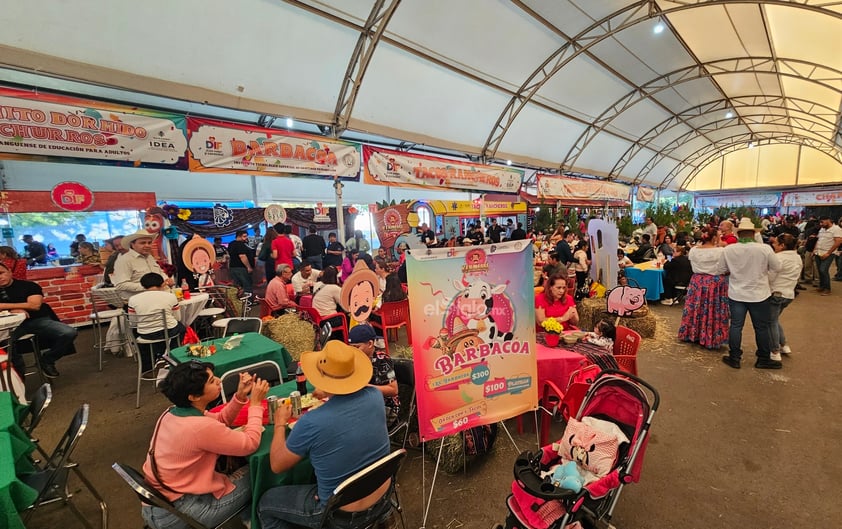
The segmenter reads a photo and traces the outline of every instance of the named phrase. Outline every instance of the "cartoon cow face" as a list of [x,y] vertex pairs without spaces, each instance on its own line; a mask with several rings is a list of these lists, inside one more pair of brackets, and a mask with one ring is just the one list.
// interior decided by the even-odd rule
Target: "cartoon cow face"
[[497,285],[493,287],[484,281],[478,280],[470,284],[466,287],[458,282],[454,281],[454,285],[458,290],[462,290],[454,300],[454,304],[464,320],[474,319],[478,320],[486,318],[490,312],[493,305],[492,297],[496,294],[501,294],[506,288],[505,284]]
[[[514,308],[512,302],[504,293],[507,284],[501,284],[493,286],[482,280],[477,280],[467,284],[454,282],[458,292],[449,307],[445,319],[444,326],[449,334],[453,335],[462,328],[484,328],[479,337],[486,342],[498,337],[508,340],[512,339],[514,326]],[[485,319],[490,320],[490,325],[480,324]]]

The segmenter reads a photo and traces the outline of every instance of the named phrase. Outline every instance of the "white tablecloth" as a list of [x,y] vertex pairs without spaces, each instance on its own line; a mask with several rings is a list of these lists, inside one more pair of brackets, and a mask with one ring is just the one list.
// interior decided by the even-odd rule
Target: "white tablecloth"
[[[183,300],[179,302],[179,310],[176,315],[179,321],[186,326],[191,325],[198,316],[199,312],[205,307],[209,298],[208,293],[191,293],[191,298],[188,300]],[[106,335],[106,346],[112,353],[116,353],[120,351],[120,344],[119,330],[116,318],[111,320]],[[127,350],[127,354],[130,356],[132,352]]]
[[0,317],[0,340],[6,340],[10,335],[25,319],[27,315],[20,313],[10,313]]

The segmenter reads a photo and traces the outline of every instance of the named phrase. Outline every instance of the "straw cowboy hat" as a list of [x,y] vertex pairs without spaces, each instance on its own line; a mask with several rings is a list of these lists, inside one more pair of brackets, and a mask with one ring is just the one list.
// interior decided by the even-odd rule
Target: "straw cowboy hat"
[[754,224],[749,217],[742,217],[738,225],[735,229],[736,232],[745,231],[752,231],[752,232],[761,230],[763,228],[756,228]]
[[354,393],[367,385],[372,377],[373,367],[370,359],[359,349],[337,340],[330,340],[322,350],[303,353],[300,358],[300,363],[307,379],[317,388],[333,395],[344,395]]
[[195,251],[199,249],[204,249],[208,255],[212,264],[215,260],[215,250],[212,244],[204,238],[196,236],[187,242],[184,247],[182,257],[183,262],[186,268],[192,272],[198,272],[193,269],[192,258]]
[[124,236],[120,244],[125,248],[130,248],[132,243],[138,239],[145,238],[149,238],[154,240],[157,236],[157,233],[152,233],[144,229],[140,229],[134,233]]

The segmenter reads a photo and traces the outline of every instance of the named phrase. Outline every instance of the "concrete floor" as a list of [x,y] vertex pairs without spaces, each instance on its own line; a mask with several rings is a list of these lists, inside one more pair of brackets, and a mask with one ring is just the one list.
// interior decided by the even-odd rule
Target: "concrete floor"
[[[753,337],[749,323],[744,336],[745,359],[743,369],[736,371],[720,363],[721,351],[709,351],[674,340],[682,308],[653,305],[662,340],[645,340],[639,355],[639,373],[661,391],[662,405],[655,419],[640,483],[625,488],[612,522],[618,528],[812,528],[839,527],[842,491],[842,405],[842,365],[839,361],[842,299],[842,284],[834,283],[834,295],[825,298],[807,290],[781,316],[794,353],[784,359],[784,370],[768,371],[753,369]],[[138,501],[110,467],[114,460],[141,467],[155,421],[168,402],[149,385],[144,386],[141,409],[135,409],[135,364],[129,359],[106,356],[103,372],[98,372],[91,348],[91,330],[83,330],[78,343],[80,353],[57,364],[62,376],[53,382],[54,401],[37,433],[46,447],[52,448],[81,402],[91,402],[91,422],[75,453],[77,461],[108,502],[112,528],[142,528]],[[438,474],[426,528],[488,528],[505,518],[504,500],[512,483],[511,467],[517,452],[505,435],[501,435],[492,454],[457,476]],[[428,495],[434,464],[419,451],[411,451],[398,480],[408,528],[422,527],[422,465]],[[49,506],[30,520],[29,528],[83,527],[65,508]],[[77,503],[93,522],[98,519],[97,507],[84,489],[76,497]],[[514,437],[521,450],[537,446],[534,432]],[[29,390],[36,388],[36,377],[29,377]],[[515,433],[514,421],[508,421],[509,431]],[[554,436],[561,435],[557,424]]]

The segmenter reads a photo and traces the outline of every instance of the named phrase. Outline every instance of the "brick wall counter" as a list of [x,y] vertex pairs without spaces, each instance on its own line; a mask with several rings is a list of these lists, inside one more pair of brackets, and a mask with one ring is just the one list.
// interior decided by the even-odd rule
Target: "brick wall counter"
[[73,326],[80,326],[90,324],[90,315],[92,311],[89,294],[91,288],[101,282],[102,268],[97,266],[83,265],[72,265],[68,267],[40,267],[27,270],[27,280],[38,283],[44,291],[44,299],[53,309],[63,322]]

